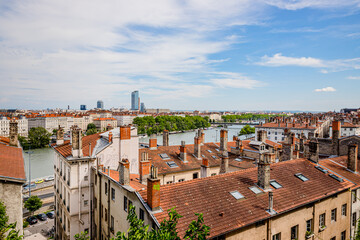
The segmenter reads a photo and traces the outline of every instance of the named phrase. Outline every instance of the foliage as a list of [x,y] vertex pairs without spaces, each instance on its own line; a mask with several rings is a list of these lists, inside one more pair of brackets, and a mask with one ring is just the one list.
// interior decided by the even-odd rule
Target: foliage
[[55,135],[57,134],[58,129],[53,129],[52,134]]
[[30,147],[30,145],[26,138],[27,137],[20,136],[19,134],[18,139],[23,149],[29,149]]
[[96,129],[96,125],[93,123],[89,123],[87,126],[87,130],[92,129]]
[[89,123],[87,126],[86,135],[90,135],[94,134],[98,132],[95,124],[93,123]]
[[23,220],[23,228],[25,228],[29,226],[29,222],[25,220]]
[[200,116],[187,116],[183,117],[179,116],[158,116],[155,118],[151,116],[146,116],[144,117],[138,117],[133,120],[133,123],[137,125],[139,134],[145,134],[149,135],[159,133],[164,131],[165,129],[169,131],[182,131],[195,129],[200,128],[205,128],[211,126],[207,119]]
[[[140,240],[144,239],[149,240],[180,240],[177,231],[177,225],[178,221],[182,216],[176,212],[175,208],[170,209],[168,212],[168,220],[164,219],[160,225],[160,229],[153,229],[148,232],[149,226],[144,224],[144,222],[138,218],[135,212],[135,208],[131,204],[129,211],[127,219],[130,223],[130,227],[127,233],[118,232],[114,240]],[[199,220],[191,222],[187,231],[184,238],[194,240],[200,240],[205,239],[206,236],[209,235],[209,227],[203,224],[203,218],[202,214],[196,214]]]
[[35,128],[31,128],[28,135],[28,139],[27,144],[33,148],[42,148],[48,146],[50,139],[51,134],[45,129],[41,127],[37,127]]
[[19,235],[19,231],[16,230],[16,223],[13,223],[9,224],[8,221],[8,217],[6,213],[6,208],[3,202],[0,201],[0,240],[21,240],[23,236]]
[[25,202],[24,206],[26,209],[32,213],[41,208],[42,207],[42,203],[41,199],[37,196],[32,196]]
[[88,240],[91,238],[88,236],[88,232],[86,231],[84,232],[79,233],[81,234],[77,234],[74,236],[75,240]]
[[241,130],[239,133],[239,136],[253,134],[251,133],[255,133],[255,127],[252,127],[248,125],[245,125]]

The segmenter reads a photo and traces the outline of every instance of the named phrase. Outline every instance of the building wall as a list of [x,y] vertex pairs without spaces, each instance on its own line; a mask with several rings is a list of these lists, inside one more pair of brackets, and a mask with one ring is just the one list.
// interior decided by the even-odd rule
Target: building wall
[[5,204],[6,208],[6,213],[9,218],[8,224],[9,223],[17,223],[16,227],[18,231],[19,230],[20,230],[20,234],[22,234],[23,226],[23,216],[22,205],[23,207],[22,184],[24,183],[15,183],[17,182],[6,181],[0,180],[0,200]]
[[[261,130],[265,130],[268,133],[267,138],[272,141],[275,142],[284,141],[285,138],[284,133],[284,128],[268,128],[256,127],[255,130],[255,136],[257,141],[257,131]],[[318,130],[312,129],[298,129],[290,128],[290,131],[296,134],[296,137],[299,137],[302,132],[303,132],[306,137],[307,139],[308,137],[309,132],[314,132],[314,133],[318,132]]]
[[[159,174],[160,184],[162,185],[179,182],[179,180],[183,180],[186,181],[194,179],[193,176],[193,174],[197,173],[199,178],[201,177],[201,173],[200,169],[193,169],[195,170],[179,172],[166,174]],[[212,167],[211,169],[210,167],[209,176],[210,176],[213,174],[218,175],[220,170],[220,167]]]

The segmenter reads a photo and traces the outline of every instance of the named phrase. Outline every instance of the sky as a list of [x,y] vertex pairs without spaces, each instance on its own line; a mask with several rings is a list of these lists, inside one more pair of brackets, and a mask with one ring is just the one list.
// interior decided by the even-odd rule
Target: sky
[[197,0],[191,1],[181,0],[105,0],[52,0],[14,0],[10,1],[0,0],[0,108],[32,109],[65,108],[79,109],[81,104],[86,104],[88,109],[96,107],[96,100],[103,100],[105,108],[118,107],[130,107],[131,91],[139,90],[141,100],[147,108],[162,108],[195,110],[270,110],[332,111],[360,106],[360,0]]

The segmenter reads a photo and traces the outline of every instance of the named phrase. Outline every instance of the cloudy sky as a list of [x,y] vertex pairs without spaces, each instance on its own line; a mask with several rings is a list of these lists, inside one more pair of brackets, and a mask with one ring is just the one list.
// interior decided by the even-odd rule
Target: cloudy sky
[[68,107],[78,109],[80,104],[86,104],[88,108],[94,108],[98,99],[104,100],[105,108],[124,106],[130,107],[130,92],[139,89],[141,100],[149,108],[233,110],[338,110],[344,107],[360,107],[360,0],[197,0],[191,1],[159,0],[145,1],[100,0],[54,0],[0,1],[0,108],[27,108],[34,109]]

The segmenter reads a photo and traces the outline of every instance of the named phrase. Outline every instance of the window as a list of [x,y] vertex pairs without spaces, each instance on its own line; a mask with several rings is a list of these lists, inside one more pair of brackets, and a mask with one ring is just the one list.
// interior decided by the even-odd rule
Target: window
[[353,195],[352,193],[353,198],[353,202],[354,204],[357,200],[357,190],[353,191]]
[[110,229],[113,234],[114,232],[114,220],[113,216],[111,216],[110,223]]
[[355,228],[357,220],[356,217],[356,212],[354,212],[352,216],[352,226],[354,226]]
[[131,202],[129,199],[129,205],[128,203],[129,207],[132,206],[133,206],[132,200]]
[[315,166],[315,168],[322,172],[326,174],[327,172],[328,174],[328,170],[324,169],[323,168],[319,166]]
[[108,192],[107,182],[105,182],[105,190],[104,188],[105,191],[106,196]]
[[240,193],[237,191],[233,191],[229,193],[237,200],[244,198],[244,196]]
[[97,199],[98,198],[94,197],[94,208],[97,208]]
[[306,181],[310,180],[302,174],[300,173],[298,173],[294,175],[296,176],[296,177],[305,182]]
[[164,160],[168,160],[171,158],[165,153],[159,154],[159,156]]
[[325,227],[325,213],[321,214],[319,216],[319,226],[320,228]]
[[252,186],[248,188],[250,189],[250,190],[256,194],[259,194],[263,192],[258,188],[256,186]]
[[184,179],[179,179],[178,182],[182,182],[186,180]]
[[346,240],[346,231],[342,231],[344,232],[341,232],[341,240]]
[[88,181],[88,176],[84,176],[84,181]]
[[273,235],[272,240],[281,240],[281,233],[276,233],[278,234]]
[[298,239],[298,225],[291,227],[291,239],[293,240]]
[[240,162],[244,161],[243,160],[239,158],[235,158],[235,161]]
[[277,135],[277,132],[275,132],[275,135]]
[[97,183],[97,174],[95,174],[95,186]]
[[193,179],[199,178],[198,177],[198,173],[196,172],[197,173],[193,173]]
[[332,209],[331,212],[331,221],[336,221],[337,209],[335,208],[336,209]]
[[166,184],[170,184],[174,182],[172,181],[167,181]]
[[128,200],[126,196],[124,196],[124,211],[127,212],[128,210],[128,206],[127,203],[128,205]]
[[275,140],[277,140],[277,137],[275,137]]
[[84,200],[84,206],[88,206],[88,200]]
[[211,176],[216,176],[216,173],[212,173]]
[[139,210],[139,219],[143,220],[144,222],[144,211],[141,207]]
[[107,222],[107,208],[105,208],[105,222]]
[[101,209],[101,218],[103,218],[103,210],[104,208],[102,204]]
[[166,162],[167,164],[170,168],[175,168],[179,166],[173,161],[169,161],[171,162]]
[[206,150],[210,153],[212,153],[212,151],[210,150]]
[[342,207],[342,216],[346,216],[347,214],[347,204],[343,204]]
[[308,232],[312,232],[312,219],[308,220],[306,222],[306,231]]
[[343,179],[333,174],[329,174],[329,176],[340,182],[343,182]]
[[282,185],[280,184],[275,180],[271,180],[270,183],[270,185],[276,189],[282,188]]
[[336,240],[336,237],[333,237],[329,240]]
[[111,188],[111,198],[114,202],[115,198],[115,189],[113,188]]

